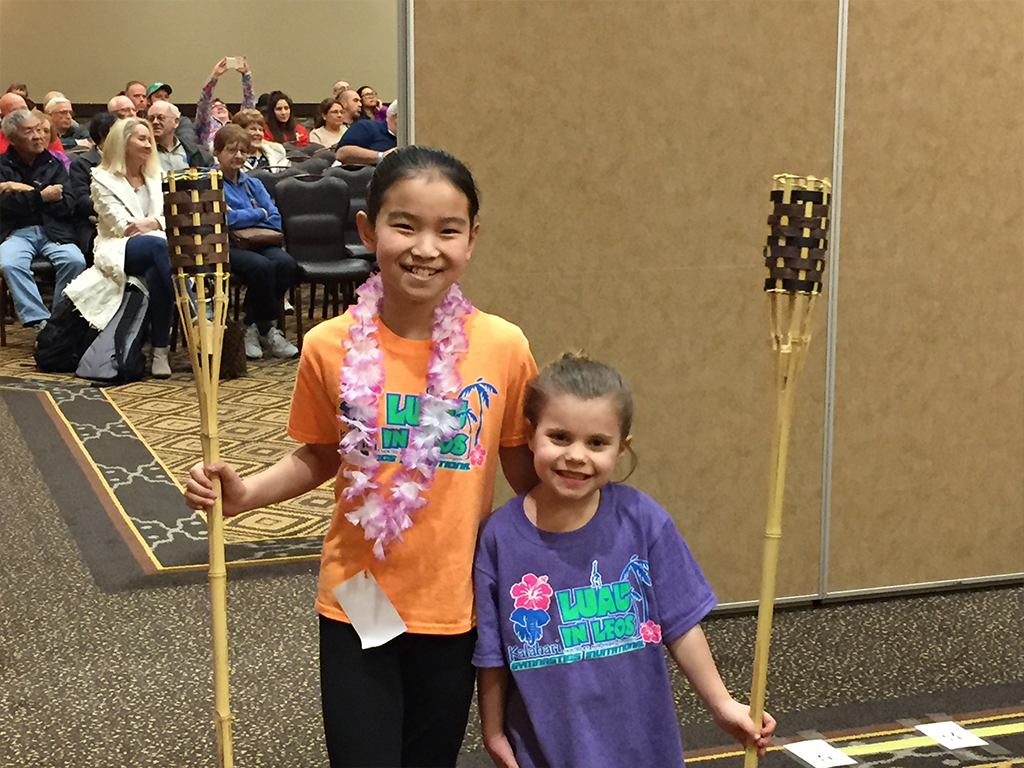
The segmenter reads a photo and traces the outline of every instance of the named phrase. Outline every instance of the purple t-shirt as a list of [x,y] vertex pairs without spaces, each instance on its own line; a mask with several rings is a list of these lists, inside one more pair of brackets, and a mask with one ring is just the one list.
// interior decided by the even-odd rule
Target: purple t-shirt
[[611,483],[602,488],[598,510],[587,524],[574,532],[552,533],[538,529],[526,517],[521,496],[509,501],[490,516],[481,532],[474,568],[478,638],[473,663],[479,667],[507,666],[511,669],[504,728],[520,765],[599,768],[603,766],[683,766],[682,746],[662,643],[672,641],[696,625],[717,601],[669,514],[647,495],[628,486]]

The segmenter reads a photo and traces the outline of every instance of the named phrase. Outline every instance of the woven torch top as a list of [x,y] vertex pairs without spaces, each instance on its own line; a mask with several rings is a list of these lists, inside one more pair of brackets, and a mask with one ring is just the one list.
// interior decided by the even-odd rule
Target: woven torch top
[[830,180],[809,176],[799,176],[788,174],[778,174],[774,177],[774,188],[770,194],[773,210],[767,221],[770,231],[764,251],[765,263],[770,275],[765,281],[764,290],[770,292],[820,294],[828,244],[827,237],[830,213],[831,185]]

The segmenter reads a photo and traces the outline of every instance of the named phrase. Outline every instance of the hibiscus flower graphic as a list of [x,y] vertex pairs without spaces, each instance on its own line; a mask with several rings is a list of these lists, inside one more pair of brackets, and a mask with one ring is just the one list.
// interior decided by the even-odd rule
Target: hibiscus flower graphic
[[482,465],[485,462],[486,450],[482,445],[478,444],[469,451],[469,460],[471,465],[476,466]]
[[646,643],[661,643],[661,630],[660,625],[656,624],[653,621],[649,620],[640,625],[640,633],[642,640]]
[[549,585],[547,575],[538,576],[529,573],[524,575],[521,581],[510,588],[510,594],[515,600],[514,607],[547,611],[553,591]]

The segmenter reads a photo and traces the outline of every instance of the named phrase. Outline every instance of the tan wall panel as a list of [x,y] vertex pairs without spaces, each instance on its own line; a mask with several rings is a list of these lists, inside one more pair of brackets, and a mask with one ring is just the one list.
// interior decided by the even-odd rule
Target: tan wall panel
[[[223,56],[246,55],[252,68],[255,94],[280,89],[299,102],[317,102],[330,95],[333,82],[345,77],[354,87],[370,83],[386,101],[397,96],[397,3],[377,0],[0,0],[0,89],[12,82],[26,82],[32,98],[39,99],[49,90],[62,90],[73,102],[102,103],[121,90],[129,79],[169,82],[175,90],[172,97],[180,103],[195,102],[216,61]],[[230,71],[220,82],[217,94],[229,101],[241,101],[239,74]]]
[[[772,174],[781,171],[828,175],[830,168],[837,3],[700,0],[685,2],[428,1],[416,3],[416,140],[443,146],[470,163],[483,195],[482,238],[464,284],[474,302],[523,326],[540,364],[578,347],[621,368],[637,392],[635,438],[642,465],[630,481],[651,494],[673,514],[722,600],[756,598],[764,522],[772,400],[764,271],[760,261]],[[779,584],[780,594],[811,593],[817,584],[823,322],[819,316],[817,342],[801,384],[802,401],[795,428]],[[800,40],[798,58],[778,40]]]
[[1024,571],[1024,308],[1024,111],[1024,2],[880,1],[854,0],[850,11],[838,330],[834,482],[832,498],[830,588],[847,589]]

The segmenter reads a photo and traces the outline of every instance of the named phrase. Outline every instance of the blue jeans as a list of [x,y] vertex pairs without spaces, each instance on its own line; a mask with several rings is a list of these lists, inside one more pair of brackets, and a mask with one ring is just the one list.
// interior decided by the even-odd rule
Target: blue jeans
[[49,318],[50,312],[43,303],[31,269],[31,261],[36,254],[41,255],[52,263],[56,271],[56,284],[54,292],[54,303],[59,302],[65,287],[86,268],[85,259],[79,247],[73,243],[60,244],[49,241],[41,225],[19,228],[0,244],[0,265],[12,296],[16,314],[23,324],[30,325]]
[[153,347],[168,347],[174,308],[174,294],[166,239],[157,236],[137,235],[129,238],[126,245],[124,266],[126,275],[142,277],[145,281],[150,297],[149,313],[151,324],[150,339]]

